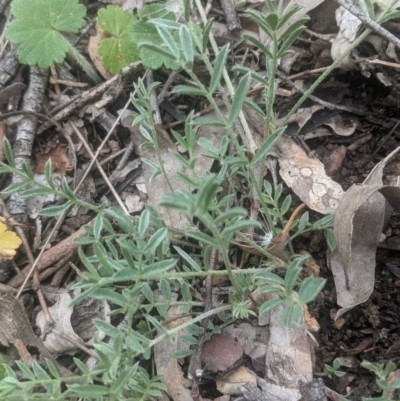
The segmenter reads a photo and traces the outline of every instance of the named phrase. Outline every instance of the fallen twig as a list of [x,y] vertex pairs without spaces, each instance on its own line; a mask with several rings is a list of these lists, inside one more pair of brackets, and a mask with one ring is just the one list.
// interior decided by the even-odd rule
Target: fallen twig
[[[74,102],[65,107],[60,111],[52,117],[54,121],[58,121],[63,120],[70,116],[74,112],[80,109],[102,96],[106,91],[114,89],[122,81],[129,77],[134,71],[136,71],[140,64],[140,62],[135,62],[122,69],[120,73],[109,80],[101,84],[82,93],[80,97]],[[37,134],[41,134],[42,133],[53,125],[52,123],[46,122],[38,129]]]
[[[74,243],[75,239],[85,235],[84,227],[81,227],[77,232],[63,240],[56,245],[44,252],[42,258],[37,264],[37,268],[38,272],[42,272],[44,270],[48,267],[54,264],[67,255],[68,255],[77,251],[79,245]],[[23,279],[18,275],[8,281],[7,285],[11,287],[16,288],[22,285]],[[29,265],[22,270],[22,274],[27,277],[31,269],[31,265]],[[94,220],[93,220],[86,225],[90,225],[94,224]]]
[[[15,165],[17,169],[21,170],[24,162],[30,164],[32,152],[33,141],[37,125],[37,118],[32,116],[26,116],[17,123],[16,136],[14,147],[14,151]],[[43,103],[48,76],[48,72],[37,67],[30,67],[30,84],[24,96],[23,106],[23,110],[28,111],[39,112]],[[20,192],[14,192],[10,197],[8,206],[11,215],[16,216],[26,217],[26,200],[21,198]],[[22,182],[23,178],[15,173],[12,177],[12,184]]]

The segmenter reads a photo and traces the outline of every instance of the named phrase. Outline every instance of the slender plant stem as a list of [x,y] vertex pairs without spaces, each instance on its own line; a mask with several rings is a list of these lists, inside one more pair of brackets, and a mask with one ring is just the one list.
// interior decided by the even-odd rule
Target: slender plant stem
[[[170,192],[174,192],[174,190],[167,174],[164,166],[164,162],[161,157],[160,149],[158,141],[157,131],[154,125],[154,121],[151,119],[150,129],[152,134],[153,144],[157,159],[162,175],[166,184],[167,185]],[[150,108],[150,104],[149,102],[149,106]]]
[[[246,137],[250,139],[252,138],[252,133],[248,124],[245,116],[242,110],[239,114],[239,119],[246,134]],[[229,92],[233,97],[235,90],[226,68],[223,68],[223,77],[227,86]],[[208,20],[205,11],[201,2],[201,0],[195,0],[196,6],[198,10],[203,23],[206,24]],[[211,31],[210,33],[209,39],[214,52],[217,57],[219,52],[219,48]],[[250,151],[253,153],[257,149],[252,149],[255,145],[253,141],[254,146],[250,144]]]
[[293,107],[282,121],[279,127],[283,127],[287,124],[289,120],[309,97],[313,92],[325,79],[335,68],[339,66],[342,61],[349,55],[352,50],[356,47],[371,33],[371,29],[366,29],[359,37],[358,39],[353,42],[352,46],[345,51],[341,56],[336,59],[332,65],[327,68],[320,76],[310,87],[307,91],[305,91],[303,95]]
[[267,89],[266,104],[266,109],[265,134],[264,139],[267,139],[271,134],[273,129],[272,125],[273,107],[275,99],[275,81],[276,83],[275,77],[277,69],[278,61],[278,42],[275,33],[272,43],[273,50],[272,55],[273,56],[270,62],[271,67],[271,71],[268,71],[269,80],[269,84]]
[[[234,133],[231,125],[230,125],[221,111],[217,103],[213,97],[212,94],[208,93],[207,89],[197,77],[191,70],[186,70],[191,79],[203,90],[207,93],[206,97],[212,107],[217,115],[221,122],[225,124],[228,135],[234,144],[239,155],[243,159],[247,158],[244,151],[242,147],[239,143]],[[246,168],[247,175],[250,177],[251,182],[254,186],[256,190],[257,195],[261,204],[269,226],[274,235],[276,232],[272,219],[269,213],[267,205],[264,199],[263,199],[261,187],[258,182],[256,178],[254,173],[253,168],[248,165]]]
[[228,249],[217,227],[214,223],[210,215],[206,214],[199,217],[204,223],[211,231],[217,243],[216,247],[221,253],[223,258],[227,273],[234,288],[236,289],[238,288],[236,280],[234,276],[232,267],[231,266],[228,253]]
[[232,309],[232,305],[225,305],[211,310],[198,316],[191,320],[186,322],[181,325],[171,329],[167,331],[163,334],[150,342],[149,347],[151,348],[160,342],[174,334],[179,331],[189,326],[201,321],[206,318],[214,315],[224,311],[230,310]]

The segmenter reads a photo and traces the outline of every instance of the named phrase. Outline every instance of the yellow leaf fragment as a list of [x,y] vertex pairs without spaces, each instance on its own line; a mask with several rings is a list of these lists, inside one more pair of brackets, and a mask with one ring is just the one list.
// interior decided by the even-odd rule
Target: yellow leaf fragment
[[8,231],[7,227],[5,223],[5,219],[0,217],[0,257],[3,257],[5,259],[12,259],[16,253],[16,249],[20,246],[22,242],[18,235],[12,231]]

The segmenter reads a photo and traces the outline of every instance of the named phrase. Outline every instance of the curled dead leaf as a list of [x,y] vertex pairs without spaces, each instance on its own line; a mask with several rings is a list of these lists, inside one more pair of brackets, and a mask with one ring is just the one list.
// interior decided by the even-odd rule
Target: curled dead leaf
[[304,150],[302,149],[289,138],[283,135],[277,142],[273,150],[279,161],[280,169],[280,175],[288,186],[292,188],[296,195],[312,209],[323,214],[334,214],[343,195],[343,191],[340,185],[326,175],[324,165],[317,159],[308,157]]
[[342,116],[340,114],[331,117],[330,121],[325,123],[325,125],[329,126],[335,133],[336,135],[343,136],[348,137],[346,136],[351,136],[355,131],[358,125],[357,121],[352,123],[349,127],[344,124]]
[[353,185],[343,196],[337,209],[334,225],[334,233],[338,248],[330,256],[330,263],[334,277],[337,294],[337,303],[343,308],[337,312],[337,318],[352,308],[368,299],[374,289],[375,263],[376,250],[380,239],[385,217],[386,199],[396,211],[400,211],[400,187],[382,185],[382,175],[384,166],[393,155],[400,150],[400,146],[378,164],[374,168],[362,185]]
[[[54,326],[51,332],[47,334],[43,344],[51,353],[59,354],[79,348],[79,345],[85,346],[85,341],[92,342],[95,332],[99,340],[104,338],[105,334],[97,330],[93,322],[93,318],[99,318],[109,323],[110,319],[109,314],[110,308],[106,301],[87,298],[82,301],[73,307],[69,306],[73,298],[64,290],[59,290],[54,298],[55,302],[49,309],[54,322]],[[44,314],[41,310],[36,317],[36,326],[44,333],[47,322]],[[83,315],[86,319],[81,319]]]
[[29,354],[28,346],[30,350],[35,349],[39,351],[41,358],[48,358],[53,362],[57,369],[63,376],[67,376],[71,374],[71,372],[59,364],[53,357],[33,331],[27,314],[23,305],[17,298],[10,294],[7,294],[0,298],[0,320],[2,323],[2,328],[0,331],[0,344],[7,347],[11,344],[15,345],[20,353],[21,359],[22,357],[26,361],[33,358]]
[[[172,398],[173,401],[193,401],[190,391],[188,388],[188,383],[184,376],[178,361],[174,356],[174,353],[186,346],[179,341],[178,340],[182,333],[183,332],[178,332],[164,339],[155,345],[154,350],[154,359],[158,374],[163,376],[163,382],[166,387],[168,395]],[[166,325],[166,329],[171,329],[180,325],[188,321],[189,317],[180,317],[183,313],[183,309],[181,305],[176,306],[172,306],[168,312],[169,323]]]
[[89,41],[88,50],[89,56],[91,60],[100,74],[107,80],[113,77],[112,76],[111,73],[104,67],[101,56],[97,53],[100,45],[101,40],[107,37],[106,32],[96,23],[96,35],[90,37]]

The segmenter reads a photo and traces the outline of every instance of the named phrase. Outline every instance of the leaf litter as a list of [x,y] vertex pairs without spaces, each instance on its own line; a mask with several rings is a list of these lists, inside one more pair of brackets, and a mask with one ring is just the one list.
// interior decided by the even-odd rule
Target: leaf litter
[[[300,382],[313,383],[312,373],[321,368],[321,362],[313,363],[312,358],[315,351],[323,362],[329,362],[346,347],[356,355],[367,348],[350,343],[343,344],[343,332],[354,342],[364,334],[356,324],[345,318],[353,313],[365,313],[362,318],[352,320],[371,324],[374,330],[383,329],[376,312],[368,314],[367,310],[376,311],[375,299],[373,295],[376,271],[377,249],[382,238],[382,230],[390,237],[387,221],[391,209],[388,204],[398,211],[399,195],[397,187],[382,184],[383,169],[398,148],[378,164],[367,155],[377,148],[377,140],[370,138],[360,145],[360,152],[353,144],[355,135],[360,131],[368,136],[378,126],[388,128],[392,122],[381,116],[379,100],[375,102],[373,88],[368,87],[370,81],[363,81],[364,92],[355,84],[351,87],[359,96],[353,96],[354,103],[361,99],[371,107],[373,113],[363,121],[355,119],[346,125],[343,121],[349,121],[345,112],[333,116],[325,122],[324,136],[318,136],[316,132],[307,131],[307,123],[326,107],[319,104],[298,111],[290,121],[296,125],[293,137],[282,136],[272,152],[279,161],[279,175],[299,200],[305,203],[313,216],[313,212],[335,215],[334,233],[338,247],[328,256],[336,286],[327,289],[311,308],[311,312],[303,311],[305,319],[301,325],[284,327],[280,318],[282,312],[279,307],[272,311],[268,319],[269,336],[265,336],[256,344],[253,329],[268,331],[265,326],[256,326],[254,320],[241,328],[255,348],[243,345],[244,354],[252,360],[252,368],[223,365],[210,369],[211,373],[222,372],[224,377],[210,377],[221,393],[236,395],[246,394],[240,390],[240,384],[249,383],[253,385],[257,382],[264,392],[274,399],[297,400],[304,394]],[[141,167],[147,191],[130,185],[132,178],[126,180],[124,199],[131,213],[142,209],[144,202],[157,208],[159,212],[166,213],[166,223],[173,228],[187,230],[188,223],[180,213],[159,208],[157,201],[161,194],[168,192],[164,182],[157,177],[150,179],[153,173],[148,164],[130,161],[115,181],[122,181],[132,173],[136,175]],[[172,357],[175,352],[189,349],[178,341],[179,335],[174,335],[155,346],[155,357],[157,372],[165,375],[164,382],[167,386],[167,394],[175,400],[191,399],[185,372],[179,364],[185,365],[184,359],[177,360]],[[10,296],[5,295],[0,310],[3,315],[2,321],[9,321],[15,326],[14,333],[1,341],[4,346],[14,343],[22,358],[28,364],[32,362],[28,347],[37,347],[44,356],[48,355],[35,334],[31,332],[29,318],[19,309],[24,310],[21,304]],[[62,241],[60,234],[54,237],[58,244],[45,251],[45,259],[38,265],[41,280],[45,280],[60,269],[69,268],[68,262],[74,259],[77,247],[71,240],[81,237],[82,244],[87,233],[84,229],[80,229]],[[230,325],[221,334],[216,334],[206,343],[203,357],[212,362],[223,363],[218,353],[231,360],[233,353],[226,338],[228,331],[235,344],[239,335]],[[53,159],[53,167],[58,168],[62,176],[70,176],[77,166],[72,166],[65,151],[67,146],[64,142],[51,152],[46,151],[49,142],[45,142],[44,151],[37,152],[36,171],[42,173],[47,158]],[[308,66],[317,65],[323,59],[315,49],[305,50],[299,47],[300,57],[288,61],[284,68],[287,74],[304,74],[296,83],[301,87],[307,87]],[[144,141],[137,127],[131,128],[131,118],[126,118],[116,138],[123,148],[131,139],[139,157],[155,162],[154,153],[142,146]],[[330,275],[325,263],[325,251],[317,235],[293,241],[297,252],[312,252],[318,266],[308,273],[319,271],[325,277]],[[176,174],[182,166],[169,153],[176,146],[164,137],[159,137],[162,158],[174,189],[188,189]],[[140,22],[136,27],[133,35],[135,39],[151,41],[157,36],[156,27],[146,21],[149,15],[160,10],[157,5],[150,5],[139,11]],[[104,108],[98,108],[95,114],[85,128],[86,138],[90,137],[94,148],[99,145],[103,124],[113,125],[115,116],[105,123]],[[0,254],[13,258],[21,241],[1,222]],[[218,148],[224,130],[217,128],[212,129],[201,127],[196,135],[202,144],[207,144],[210,148]],[[176,67],[171,60],[158,56],[149,49],[141,48],[140,55],[145,66],[157,68],[163,65],[172,69]],[[293,234],[289,225],[287,230],[272,239],[275,244],[266,250],[281,258]],[[361,70],[364,76],[374,76],[380,84],[390,87],[396,74],[376,72],[372,64],[365,60]],[[317,42],[325,40],[323,28],[329,25],[318,20],[321,14],[314,13],[309,26],[313,30],[306,39],[317,46]],[[197,172],[200,176],[216,167],[210,158],[204,157],[204,146],[196,145],[195,154],[198,159]],[[58,302],[48,309],[58,325],[64,317],[68,323],[72,309],[67,305],[70,300],[64,300],[65,304],[61,310]],[[296,91],[280,88],[282,95],[276,107],[279,113],[283,114]],[[322,350],[315,349],[316,341],[309,332],[318,331],[319,325],[312,316],[313,312],[320,317],[324,331],[318,340],[322,346]],[[184,309],[172,307],[167,314],[170,319],[177,319],[175,325],[188,321],[179,317],[185,313]],[[326,327],[333,324],[326,312],[327,307],[336,318],[342,318],[343,327],[332,328],[326,332]],[[93,60],[98,70],[105,67],[110,71],[102,72],[104,79],[110,79],[109,72],[115,72],[117,68],[114,64],[103,65]],[[324,9],[326,2],[316,1],[306,3],[302,15],[318,7]],[[128,63],[127,58],[138,54],[128,54],[129,52],[114,53],[113,59],[118,59],[120,66]],[[19,275],[14,275],[4,285],[17,289],[24,279]],[[24,60],[30,63],[37,61],[43,66],[50,63],[35,52]],[[346,385],[351,386],[350,374],[345,376],[349,380],[344,384],[334,380],[327,383],[334,386],[344,394]],[[73,143],[81,166],[87,161],[81,144]],[[103,179],[94,173],[91,179],[95,187],[105,194]],[[310,154],[297,144],[306,141],[309,134],[311,148],[317,150],[317,154]],[[116,94],[105,93],[103,106],[115,102],[122,89]],[[396,93],[389,93],[387,110],[396,109]],[[113,37],[108,45],[112,49],[103,52],[108,55],[122,45]],[[66,51],[60,44],[58,33],[55,31],[51,46],[60,45],[58,50],[60,54]],[[26,276],[30,267],[20,258],[15,261],[20,265],[22,274]],[[319,161],[332,156],[336,151],[340,152],[330,166]],[[63,349],[48,346],[52,353],[63,352],[72,345],[68,340]],[[167,125],[173,121],[171,115],[162,109],[163,123]],[[107,34],[126,36],[126,32],[118,32],[118,26],[112,26]],[[16,322],[14,314],[7,313],[7,308],[14,308],[22,318],[22,322]],[[86,208],[75,208],[75,215],[88,217]],[[398,142],[389,139],[388,144],[382,146],[386,153]],[[110,154],[112,146],[111,142],[103,150],[103,160]],[[391,341],[385,344],[391,352],[397,338],[389,336]],[[209,352],[212,342],[223,338],[221,345]],[[353,26],[353,42],[359,33],[359,22]],[[336,38],[336,42],[344,34],[343,21],[339,21],[340,31]],[[10,24],[20,23],[25,18],[25,14],[14,14],[18,18]],[[283,240],[278,253],[272,249],[280,237]],[[86,194],[90,201],[99,200],[94,191]],[[109,177],[118,169],[109,160]],[[235,187],[239,193],[246,184],[237,180]],[[385,50],[388,57],[396,58],[389,45]],[[255,380],[253,371],[257,372],[267,383]],[[72,13],[76,18],[75,25],[82,24],[76,10]],[[23,39],[11,34],[10,40],[22,43]],[[385,256],[390,262],[399,263],[398,257]],[[98,97],[94,97],[86,102],[94,107]],[[372,169],[370,175],[364,180],[360,179],[365,172]],[[41,311],[41,327],[46,328],[46,322]],[[225,383],[234,382],[234,388],[225,389]],[[233,375],[238,372],[248,378],[243,380]],[[338,53],[333,53],[333,58],[340,56],[344,51],[342,47]],[[195,265],[197,260],[185,256],[187,261]],[[345,13],[339,10],[335,18],[340,19]],[[332,89],[327,89],[327,102],[332,95]],[[190,107],[199,105],[189,97]],[[80,109],[80,118],[89,121]],[[264,255],[256,251],[252,254],[259,258]],[[340,88],[340,76],[335,76],[336,82]],[[358,68],[356,63],[351,60],[351,68]],[[392,229],[396,236],[397,227],[395,222]],[[306,55],[316,57],[311,63]],[[37,209],[30,217],[37,218]],[[67,336],[74,336],[67,327]],[[379,360],[380,353],[376,352],[374,358]],[[64,331],[64,327],[57,327],[58,332]],[[111,197],[101,199],[110,203]],[[335,143],[352,144],[347,147]],[[341,309],[336,311],[336,300]],[[207,118],[217,119],[212,115],[206,115]],[[68,228],[64,225],[61,229],[67,232]],[[251,248],[241,247],[250,253]],[[337,299],[332,295],[336,288]],[[252,60],[254,68],[260,68]],[[169,16],[174,20],[173,14],[169,11]],[[349,372],[356,369],[353,364]],[[310,63],[305,69],[304,62]],[[192,289],[202,299],[197,290]],[[372,344],[369,338],[365,343]],[[170,325],[164,327],[171,328],[176,326]],[[18,0],[12,3],[18,6]],[[304,216],[310,216],[309,210]],[[380,307],[387,305],[381,302]],[[19,330],[26,331],[22,335]],[[258,264],[261,259],[255,259]],[[291,19],[288,24],[295,22]],[[306,217],[299,220],[306,221]],[[261,41],[266,39],[260,36]]]
[[334,231],[337,244],[337,248],[331,256],[330,263],[334,276],[337,293],[337,302],[343,308],[338,311],[337,317],[359,304],[366,301],[373,292],[376,260],[376,251],[384,225],[385,217],[391,206],[395,211],[400,212],[400,187],[382,185],[383,169],[392,156],[399,151],[400,147],[392,152],[375,167],[361,185],[354,185],[346,191],[339,204],[334,226]]

